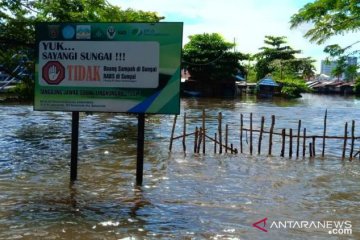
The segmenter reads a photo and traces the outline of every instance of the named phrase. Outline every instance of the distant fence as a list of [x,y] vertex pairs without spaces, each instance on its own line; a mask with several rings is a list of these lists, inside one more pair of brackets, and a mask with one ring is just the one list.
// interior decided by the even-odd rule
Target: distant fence
[[[268,156],[275,155],[274,150],[275,149],[280,152],[277,154],[284,158],[286,149],[289,157],[306,157],[325,156],[326,143],[328,139],[336,139],[342,142],[338,148],[343,160],[349,158],[350,161],[359,156],[360,160],[360,151],[355,149],[355,141],[360,138],[355,136],[355,121],[351,120],[350,133],[348,135],[349,125],[347,121],[344,125],[344,134],[341,136],[331,136],[327,135],[327,109],[325,112],[323,124],[323,135],[309,135],[306,128],[302,128],[302,121],[298,119],[297,130],[283,128],[281,132],[274,132],[276,120],[275,114],[271,116],[271,123],[269,129],[264,129],[265,117],[262,115],[259,129],[254,129],[253,124],[253,114],[250,112],[249,121],[249,125],[245,128],[244,121],[244,115],[240,113],[240,126],[237,132],[232,128],[231,135],[238,134],[239,144],[235,145],[229,142],[229,125],[225,123],[225,130],[223,127],[223,117],[221,112],[218,113],[217,120],[217,129],[214,133],[210,133],[206,126],[206,114],[204,109],[200,118],[201,122],[200,126],[196,126],[193,131],[188,132],[187,120],[193,118],[184,113],[183,118],[182,134],[175,137],[176,126],[178,115],[175,116],[171,133],[169,150],[172,151],[174,140],[182,140],[182,147],[184,152],[188,152],[187,145],[191,139],[191,151],[192,152],[206,154],[208,145],[213,143],[213,153],[229,153],[233,154],[246,153],[252,155],[256,152],[258,155],[266,153]],[[266,150],[264,146],[265,135],[268,135]],[[274,148],[274,138],[277,138],[276,144],[280,145]],[[316,144],[317,139],[321,141],[321,144]],[[320,145],[322,149],[315,149]],[[192,135],[192,139],[187,138]],[[337,147],[332,145],[332,149]],[[256,134],[256,142],[254,140]],[[245,150],[248,146],[248,151]]]

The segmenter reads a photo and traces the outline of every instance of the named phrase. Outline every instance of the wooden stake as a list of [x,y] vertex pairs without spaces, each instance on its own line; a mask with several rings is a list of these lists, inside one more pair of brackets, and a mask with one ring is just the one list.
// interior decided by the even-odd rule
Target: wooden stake
[[175,115],[173,124],[171,134],[170,143],[169,150],[171,153],[172,149],[173,141],[175,130],[175,129],[177,118],[178,115]]
[[323,140],[322,153],[322,157],[324,157],[325,151],[325,139],[326,135],[327,119],[327,110],[326,108],[324,119],[324,125],[323,136]]
[[342,156],[343,161],[344,159],[346,154],[346,150],[347,140],[348,123],[346,122],[345,124],[344,137],[343,149]]
[[301,123],[301,120],[299,120],[298,123],[297,139],[297,143],[296,154],[297,159],[299,156],[300,140]]
[[292,147],[293,143],[292,139],[293,135],[292,133],[292,129],[290,129],[289,138],[289,156],[291,159],[293,151]]
[[285,142],[286,130],[284,129],[282,129],[282,143],[281,152],[280,156],[283,157],[284,157],[285,149]]
[[198,128],[197,126],[195,130],[194,145],[194,153],[198,152],[197,151],[197,147],[198,137],[199,132],[198,134]]
[[315,142],[316,138],[314,137],[312,137],[312,149],[313,147],[312,151],[314,158],[316,155],[315,146]]
[[303,157],[305,157],[306,151],[306,128],[304,128],[303,131]]
[[350,156],[350,160],[352,160],[353,156],[354,146],[355,138],[354,133],[355,135],[355,122],[356,121],[352,120],[351,136],[351,143]]
[[230,147],[231,153],[232,155],[234,150],[233,149],[233,144],[231,142]]
[[261,152],[261,144],[263,135],[264,123],[265,119],[264,116],[262,116],[261,121],[261,125],[259,137],[258,148],[258,153],[260,156]]
[[186,139],[186,112],[184,113],[183,126],[183,140],[182,138],[183,151],[186,152],[186,141],[185,143]]
[[275,115],[272,115],[271,120],[272,118],[271,122],[271,126],[269,136],[269,148],[268,155],[271,155],[272,153],[272,137],[274,129],[275,121]]
[[202,140],[203,136],[202,138],[203,132],[203,131],[202,127],[200,127],[198,140],[197,151],[195,152],[200,153],[201,144]]
[[222,154],[222,114],[223,113],[219,112],[218,117],[218,126],[219,142],[219,153]]
[[242,143],[243,135],[243,114],[240,114],[240,152],[243,153],[243,141]]
[[205,109],[203,109],[202,114],[202,127],[203,131],[202,138],[203,153],[204,155],[206,151],[205,148],[206,147],[205,140],[206,133],[205,124],[205,120],[206,116],[205,113]]
[[214,144],[214,152],[216,155],[217,149],[217,133],[215,133],[214,138],[215,139]]
[[228,147],[228,124],[226,124],[225,135],[225,153],[227,153]]
[[309,144],[309,153],[310,157],[313,157],[313,149],[311,141]]
[[252,117],[252,113],[250,113],[250,155],[252,155],[253,149],[253,124],[252,119],[253,121]]

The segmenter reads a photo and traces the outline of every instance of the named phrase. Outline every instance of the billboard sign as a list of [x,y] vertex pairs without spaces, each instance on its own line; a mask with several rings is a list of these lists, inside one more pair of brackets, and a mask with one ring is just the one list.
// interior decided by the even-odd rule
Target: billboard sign
[[178,114],[180,110],[180,101],[179,97],[180,85],[180,71],[183,23],[41,23],[36,26],[37,59],[35,73],[35,99],[34,110],[65,111],[123,112],[136,113]]

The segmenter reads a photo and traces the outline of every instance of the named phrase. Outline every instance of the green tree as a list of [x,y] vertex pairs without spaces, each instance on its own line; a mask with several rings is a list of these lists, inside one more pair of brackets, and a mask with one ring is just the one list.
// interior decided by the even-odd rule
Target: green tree
[[247,59],[249,56],[241,53],[233,51],[234,43],[226,42],[220,34],[216,33],[209,34],[208,32],[203,34],[197,34],[189,37],[190,41],[184,46],[183,53],[183,67],[188,70],[192,78],[204,85],[213,86],[224,80],[230,80],[234,81],[234,76],[239,73],[246,76],[246,71],[244,66],[240,64],[240,61]]
[[[291,28],[298,28],[301,24],[310,23],[312,27],[306,32],[305,37],[310,39],[311,42],[315,42],[321,44],[333,36],[338,35],[343,35],[352,32],[358,32],[360,29],[360,7],[359,0],[316,0],[313,2],[307,4],[291,17],[290,24],[291,22]],[[360,50],[354,48],[360,41],[356,41],[348,46],[342,47],[337,44],[327,46],[324,50],[324,52],[328,53],[331,59],[336,60],[338,66],[334,70],[334,74],[339,77],[343,73],[350,72],[350,79],[354,79],[357,70],[359,66],[349,65],[345,64],[344,59],[349,56],[359,56]]]
[[295,59],[295,54],[302,52],[299,50],[293,50],[290,46],[286,45],[286,36],[275,37],[277,36],[265,36],[264,43],[267,45],[259,49],[262,51],[254,55],[257,60],[255,67],[257,74],[257,78],[258,80],[264,77],[268,74],[273,73],[277,68],[280,69],[281,73],[286,66],[285,65],[291,60]]
[[[35,26],[36,22],[131,22],[157,22],[164,18],[153,12],[136,11],[132,9],[122,10],[120,7],[109,4],[107,0],[60,0],[56,1],[52,0],[24,1],[26,0],[2,0],[0,3],[0,63],[4,63],[8,73],[13,74],[13,66],[19,63],[13,56],[26,54],[30,61],[23,66],[33,66],[32,60],[34,60]],[[17,89],[25,89],[32,84],[26,81],[25,86],[21,86]],[[33,67],[28,70],[33,71]]]
[[332,36],[346,34],[344,33],[359,31],[360,27],[360,5],[358,0],[316,0],[313,2],[307,4],[291,17],[290,24],[291,22],[291,28],[295,28],[304,23],[310,23],[313,27],[306,32],[305,37],[309,38],[311,42],[323,43]]

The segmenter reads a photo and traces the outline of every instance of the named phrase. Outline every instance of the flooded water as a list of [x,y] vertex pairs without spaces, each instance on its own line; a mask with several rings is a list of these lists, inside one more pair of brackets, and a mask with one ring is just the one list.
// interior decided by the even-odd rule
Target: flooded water
[[[243,154],[213,154],[210,143],[206,155],[191,153],[191,137],[187,141],[188,151],[183,154],[181,140],[175,140],[172,153],[168,151],[173,116],[148,116],[146,124],[144,183],[142,187],[135,187],[137,118],[131,115],[109,114],[80,115],[80,128],[78,181],[73,185],[69,184],[69,172],[71,121],[71,114],[59,112],[36,112],[28,105],[0,105],[0,239],[360,239],[360,160],[341,161],[341,142],[327,141],[326,158],[299,158],[279,157],[275,138],[274,156],[248,154],[247,143]],[[254,126],[258,128],[260,116],[266,116],[265,128],[269,128],[271,115],[276,114],[275,132],[282,128],[296,128],[299,118],[309,134],[322,135],[324,111],[328,109],[328,135],[343,136],[345,123],[360,119],[360,99],[306,94],[302,99],[287,101],[260,101],[251,96],[236,100],[212,99],[181,99],[182,113],[186,112],[189,116],[189,131],[200,125],[201,110],[205,107],[208,118],[207,129],[216,131],[217,123],[216,116],[221,110],[225,122],[230,125],[230,139],[237,147],[239,143],[238,134],[240,113],[244,114],[247,126],[249,113],[253,112]],[[351,224],[352,234],[345,234],[344,227],[338,227],[338,234],[329,234],[337,223]],[[275,227],[279,221],[303,222],[301,226]],[[267,233],[251,225],[265,218],[267,222],[259,224]],[[181,115],[177,124],[176,136],[182,133]],[[318,222],[327,223],[326,227],[314,227]],[[315,223],[311,228],[304,221]],[[357,140],[355,144],[356,152],[360,146]],[[360,135],[360,126],[355,132]]]

